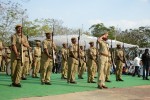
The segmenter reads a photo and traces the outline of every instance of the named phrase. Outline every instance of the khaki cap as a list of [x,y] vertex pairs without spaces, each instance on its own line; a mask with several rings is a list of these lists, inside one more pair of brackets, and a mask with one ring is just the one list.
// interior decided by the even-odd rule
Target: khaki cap
[[52,32],[45,32],[45,34],[52,34]]
[[70,39],[73,40],[77,38],[73,37]]
[[95,43],[94,42],[94,41],[90,41],[89,44]]
[[63,42],[62,45],[66,45],[67,44]]
[[15,28],[17,29],[18,27],[22,27],[22,25],[21,24],[17,24]]
[[121,46],[121,44],[119,43],[115,44],[118,46]]

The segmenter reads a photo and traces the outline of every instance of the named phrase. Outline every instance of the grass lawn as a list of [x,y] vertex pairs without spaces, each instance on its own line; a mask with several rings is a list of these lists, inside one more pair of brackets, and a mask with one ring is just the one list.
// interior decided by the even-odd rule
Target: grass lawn
[[[77,79],[76,77],[77,84],[67,84],[66,80],[62,80],[60,77],[62,76],[59,74],[52,74],[51,79],[51,81],[52,85],[41,85],[40,83],[40,79],[28,77],[28,80],[25,80],[21,81],[22,87],[23,88],[10,87],[9,85],[11,84],[11,80],[10,76],[5,75],[4,73],[0,73],[0,99],[3,100],[9,100],[26,97],[33,97],[38,96],[36,97],[43,96],[56,95],[70,93],[86,91],[96,90],[97,84],[95,83],[87,83],[87,78],[85,73],[84,78],[85,79]],[[110,88],[122,88],[135,86],[146,85],[150,85],[150,80],[142,80],[142,78],[134,77],[126,75],[123,75],[124,82],[119,82],[115,81],[115,75],[111,75],[110,80],[113,82],[109,83],[106,83],[106,85]]]

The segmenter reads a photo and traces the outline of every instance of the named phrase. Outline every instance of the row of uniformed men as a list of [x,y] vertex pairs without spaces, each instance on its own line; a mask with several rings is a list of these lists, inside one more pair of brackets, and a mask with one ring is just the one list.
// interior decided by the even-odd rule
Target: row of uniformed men
[[[67,82],[70,83],[76,83],[75,79],[75,75],[78,69],[79,73],[78,77],[81,79],[87,65],[88,77],[88,83],[95,83],[94,78],[96,72],[98,71],[98,78],[97,85],[98,83],[98,88],[102,89],[103,88],[107,88],[105,85],[105,81],[109,81],[108,77],[109,77],[111,62],[109,50],[108,46],[106,42],[108,35],[107,31],[106,33],[102,34],[98,39],[98,43],[100,48],[97,50],[94,46],[94,42],[90,42],[90,48],[88,49],[87,56],[88,59],[86,63],[85,58],[85,53],[82,46],[80,48],[80,55],[79,57],[78,55],[78,46],[76,42],[76,38],[72,38],[71,40],[72,44],[69,47],[69,51],[65,43],[63,44],[62,53],[62,78],[67,78]],[[28,49],[31,49],[27,40],[26,36],[22,34],[22,29],[21,25],[17,25],[15,29],[16,29],[16,33],[11,37],[12,48],[11,57],[11,68],[12,86],[19,87],[21,87],[20,81],[21,77],[25,79],[26,74],[29,67],[27,67],[29,63],[26,62],[29,62],[29,56],[27,52]],[[56,50],[56,46],[54,42],[52,42],[51,37],[51,33],[49,32],[47,33],[46,34],[46,38],[42,43],[43,49],[43,53],[41,54],[40,42],[38,40],[37,43],[37,47],[34,48],[33,59],[34,62],[33,67],[34,65],[33,73],[32,77],[38,77],[37,74],[39,70],[40,64],[41,66],[40,70],[41,74],[41,82],[42,86],[44,84],[51,85],[50,80],[53,64],[52,60],[53,50]],[[123,57],[123,53],[121,49],[122,48],[118,48],[117,55],[116,80],[122,81],[121,80],[121,66],[124,61]],[[21,43],[23,46],[23,58],[25,58],[23,61],[23,68],[22,66],[21,57],[20,59]],[[80,61],[78,61],[79,58],[80,57]]]

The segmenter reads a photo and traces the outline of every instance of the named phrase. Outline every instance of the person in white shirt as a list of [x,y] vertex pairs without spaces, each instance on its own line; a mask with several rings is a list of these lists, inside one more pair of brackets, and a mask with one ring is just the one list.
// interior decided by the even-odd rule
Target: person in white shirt
[[140,77],[140,73],[139,68],[140,68],[141,60],[136,53],[133,63],[134,68],[135,66],[135,70],[133,74],[134,77],[137,73],[138,77]]

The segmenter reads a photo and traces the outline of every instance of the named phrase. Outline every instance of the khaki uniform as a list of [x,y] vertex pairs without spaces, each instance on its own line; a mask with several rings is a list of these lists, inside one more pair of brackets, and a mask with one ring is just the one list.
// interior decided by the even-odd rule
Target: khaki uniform
[[98,41],[99,47],[99,51],[98,49],[99,54],[98,63],[98,84],[97,82],[98,86],[105,86],[105,80],[107,69],[108,64],[108,60],[109,52],[107,43],[105,41],[101,40],[102,41]]
[[6,52],[4,48],[2,51],[2,59],[1,66],[2,64],[1,68],[1,71],[4,72],[5,72],[6,68]]
[[[53,62],[52,58],[50,58],[44,53],[43,52],[41,59],[41,81],[42,83],[46,82],[50,82],[50,79],[52,71],[53,66]],[[52,56],[53,49],[52,48],[52,40],[50,39],[45,39],[42,43],[42,45],[44,49],[48,49],[49,55]],[[56,48],[56,46],[53,42],[54,48]]]
[[88,81],[87,79],[88,83],[90,83],[94,81],[95,74],[95,72],[97,65],[96,61],[97,49],[95,47],[90,47],[88,50],[88,54],[87,52],[88,58],[87,65],[88,77]]
[[78,68],[78,76],[79,78],[83,78],[83,75],[85,71],[86,67],[85,54],[84,50],[80,51],[80,66]]
[[6,73],[9,75],[11,75],[10,70],[11,58],[11,51],[8,47],[6,50]]
[[[17,58],[14,51],[12,49],[11,56],[11,78],[13,83],[17,84],[21,83],[20,82],[22,71],[22,67],[24,66],[21,66],[21,61],[22,60],[18,59]],[[15,45],[17,49],[17,50],[20,54],[21,48],[21,35],[20,37],[17,33],[11,36],[11,41],[12,45]],[[22,35],[22,40],[26,43],[28,43],[27,38],[25,35]],[[23,52],[23,59],[24,57],[25,59],[24,55],[25,55]],[[23,60],[23,65],[24,63],[24,59]]]
[[1,66],[2,62],[2,52],[3,46],[1,40],[0,42],[0,67],[3,67]]
[[26,78],[27,74],[28,74],[29,62],[29,57],[27,49],[28,48],[24,49],[24,57],[25,55],[24,60],[24,65],[22,71],[22,78]]
[[67,80],[68,84],[70,82],[75,82],[75,75],[77,71],[79,62],[78,61],[78,44],[71,44],[69,47],[69,54],[68,65],[68,69]]
[[34,47],[33,53],[34,63],[33,62],[34,67],[33,65],[32,77],[38,77],[38,71],[39,73],[41,62],[40,64],[41,58],[41,48],[39,47]]
[[111,55],[109,51],[108,65],[107,69],[105,70],[107,70],[106,75],[105,81],[106,79],[106,81],[109,80],[110,74],[111,64],[112,66],[111,61],[112,63],[111,59]]
[[115,52],[116,56],[115,55],[116,59],[115,57],[116,69],[116,80],[120,80],[121,78],[123,66],[124,62],[123,64],[124,60],[124,53],[122,49],[116,49],[116,54]]
[[68,61],[67,63],[68,59],[68,49],[67,48],[63,48],[61,49],[62,57],[62,62],[61,60],[62,66],[62,74],[61,78],[67,78],[68,66]]

